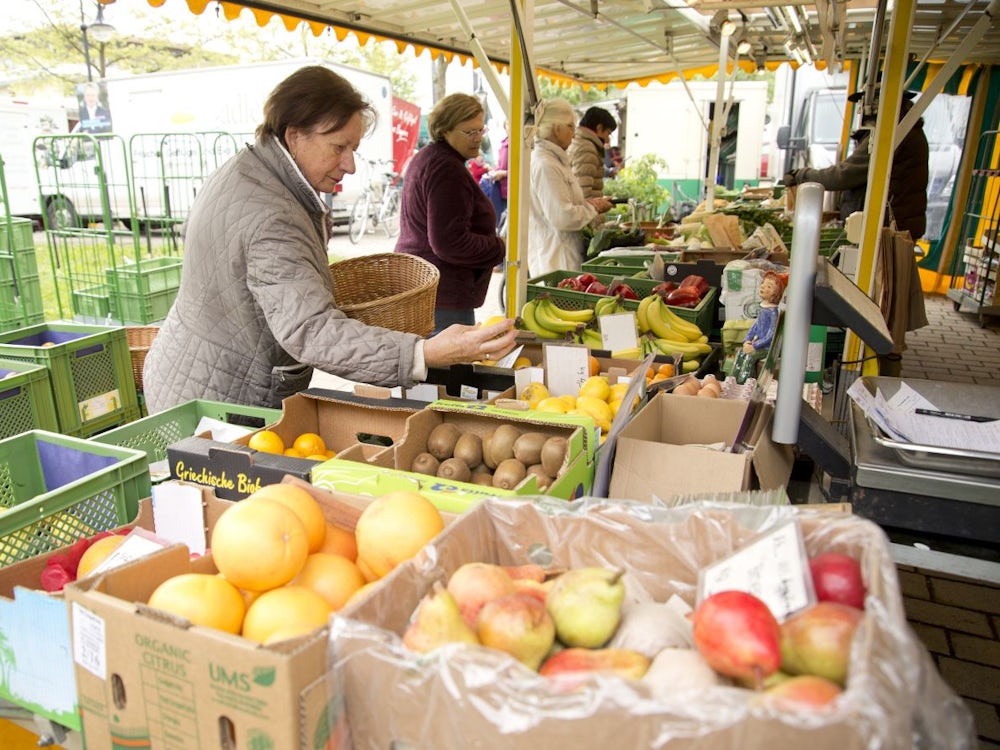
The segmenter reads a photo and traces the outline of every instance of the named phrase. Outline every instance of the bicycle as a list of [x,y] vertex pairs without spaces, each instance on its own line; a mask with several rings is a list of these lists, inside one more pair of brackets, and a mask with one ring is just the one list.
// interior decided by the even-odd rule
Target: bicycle
[[359,156],[371,177],[352,207],[349,219],[348,231],[351,242],[357,244],[367,231],[370,222],[373,229],[380,226],[388,238],[396,236],[399,231],[399,218],[402,189],[402,177],[392,169],[392,162],[385,160],[374,161]]

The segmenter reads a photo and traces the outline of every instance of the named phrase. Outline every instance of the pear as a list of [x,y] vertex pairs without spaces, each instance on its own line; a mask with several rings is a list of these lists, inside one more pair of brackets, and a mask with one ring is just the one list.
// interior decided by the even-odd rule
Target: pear
[[846,685],[852,643],[855,632],[864,615],[862,611],[853,607],[835,602],[822,601],[791,617],[781,625],[781,668],[792,675],[814,675],[822,677],[840,686]]
[[621,579],[624,571],[597,567],[587,567],[568,570],[555,579],[546,598],[546,606],[555,624],[558,639],[564,644],[571,647],[598,648],[603,647],[614,634],[622,618],[622,607],[625,596],[625,586]]
[[728,676],[759,689],[764,679],[777,672],[781,663],[781,627],[766,604],[754,595],[738,590],[724,590],[711,595],[700,602],[693,613],[693,638],[696,647],[710,666],[722,675]]
[[553,646],[555,635],[554,625],[542,602],[536,598],[523,594],[515,593],[491,600],[482,607],[477,621],[477,633],[481,644],[508,653],[530,669],[537,670],[543,659]]
[[431,591],[422,598],[403,636],[403,645],[418,653],[425,653],[448,643],[459,642],[478,644],[479,640],[475,633],[466,623],[454,598],[440,582],[436,580]]

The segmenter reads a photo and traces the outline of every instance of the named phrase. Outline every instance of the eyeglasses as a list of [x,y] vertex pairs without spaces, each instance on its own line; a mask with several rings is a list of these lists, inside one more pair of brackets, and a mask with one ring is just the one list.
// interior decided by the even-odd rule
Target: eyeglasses
[[479,129],[465,130],[458,131],[463,135],[469,138],[472,138],[485,136],[488,131],[488,128],[484,126],[484,127]]

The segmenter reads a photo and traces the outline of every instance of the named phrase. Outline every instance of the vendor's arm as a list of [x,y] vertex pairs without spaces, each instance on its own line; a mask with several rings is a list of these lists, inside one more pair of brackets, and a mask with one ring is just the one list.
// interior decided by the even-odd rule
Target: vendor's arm
[[869,163],[868,142],[865,138],[846,159],[829,167],[822,169],[803,168],[795,171],[795,183],[817,182],[828,190],[846,190],[863,186],[867,181]]

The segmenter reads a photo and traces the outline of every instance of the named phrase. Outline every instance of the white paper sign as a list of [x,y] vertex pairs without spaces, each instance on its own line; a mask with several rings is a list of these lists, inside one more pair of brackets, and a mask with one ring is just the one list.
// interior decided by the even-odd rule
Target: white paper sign
[[513,369],[515,361],[519,358],[523,349],[523,345],[518,345],[510,352],[499,360],[497,362],[497,367]]
[[106,669],[106,630],[104,620],[93,612],[82,606],[77,602],[73,602],[71,619],[73,632],[72,643],[74,661],[103,681],[107,678]]
[[583,383],[589,376],[589,362],[590,352],[587,347],[580,345],[556,345],[548,344],[543,348],[548,390],[552,396],[575,395]]
[[535,382],[544,384],[545,380],[545,371],[543,367],[533,367],[519,369],[514,371],[515,391],[515,398],[518,398],[528,385]]
[[626,312],[600,316],[599,323],[603,348],[612,352],[620,350],[633,348],[638,345],[636,316],[634,312]]
[[204,554],[207,546],[202,503],[202,492],[200,488],[175,482],[166,482],[152,487],[152,498],[154,525],[156,535],[171,542],[185,544],[192,554]]
[[738,590],[753,594],[766,603],[776,618],[780,621],[814,603],[816,599],[800,529],[796,520],[791,519],[770,530],[733,554],[702,569],[699,575],[699,602],[715,593],[726,590]]

